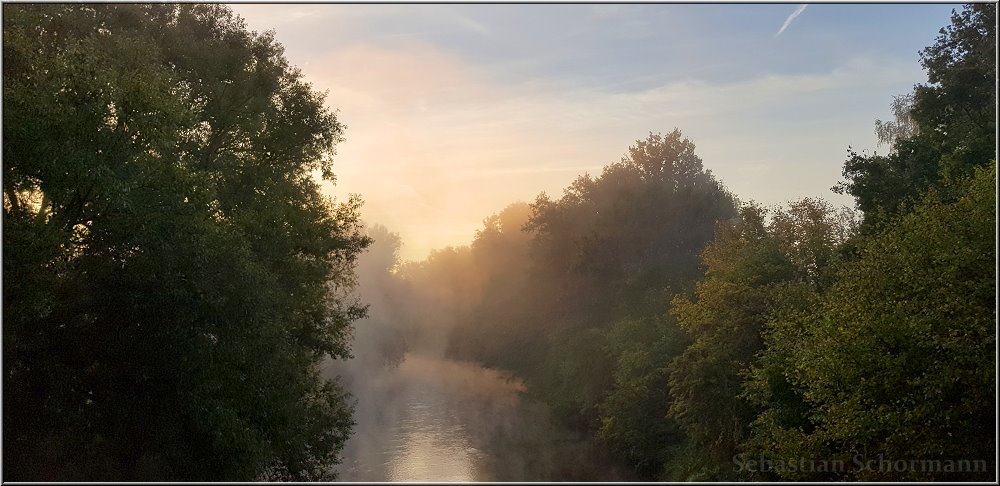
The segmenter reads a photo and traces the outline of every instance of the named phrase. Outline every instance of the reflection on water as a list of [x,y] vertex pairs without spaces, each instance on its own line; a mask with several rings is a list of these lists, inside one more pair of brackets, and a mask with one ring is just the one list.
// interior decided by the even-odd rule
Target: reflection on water
[[337,468],[341,481],[489,481],[624,480],[586,441],[552,425],[541,406],[521,399],[523,384],[495,371],[483,369],[473,365],[409,355],[396,371],[385,373],[371,373],[348,384],[357,399],[354,434],[345,446],[343,463]]
[[395,433],[381,459],[386,469],[386,481],[473,481],[481,479],[476,474],[479,469],[477,465],[480,459],[479,451],[471,445],[463,424],[457,422],[455,414],[449,412],[444,395],[432,393],[425,389],[410,389],[414,393],[405,403],[404,418],[391,426]]

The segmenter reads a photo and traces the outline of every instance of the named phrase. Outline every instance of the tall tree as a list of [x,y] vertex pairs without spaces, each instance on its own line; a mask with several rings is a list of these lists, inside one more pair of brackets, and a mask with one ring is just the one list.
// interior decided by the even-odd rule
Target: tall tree
[[[536,312],[532,316],[536,324],[535,339],[545,352],[528,372],[558,415],[585,429],[604,429],[606,438],[622,438],[647,432],[625,428],[653,426],[659,428],[666,409],[648,423],[634,420],[641,413],[630,406],[637,403],[651,411],[662,391],[648,385],[664,381],[661,370],[672,348],[672,342],[646,349],[645,333],[636,334],[630,344],[625,333],[610,331],[616,326],[648,326],[665,331],[673,322],[660,319],[672,293],[690,286],[699,273],[698,254],[712,238],[717,221],[733,217],[735,200],[703,165],[693,143],[676,129],[665,135],[653,134],[633,145],[620,161],[607,166],[599,177],[580,176],[557,201],[539,196],[527,228],[532,233],[532,291],[526,299]],[[628,453],[654,476],[659,454],[647,450],[636,454]],[[633,396],[637,402],[605,401],[618,390],[642,391],[643,397]],[[644,365],[623,355],[638,357],[645,352]]]
[[996,146],[996,19],[996,3],[975,3],[964,6],[961,12],[952,12],[951,25],[941,29],[934,45],[925,48],[921,53],[921,63],[928,75],[928,83],[916,86],[914,92],[913,118],[927,138],[929,143],[937,147],[943,157],[939,164],[944,174],[959,177],[971,175],[973,168],[987,165],[995,156]]
[[331,156],[343,130],[322,99],[287,62],[273,35],[248,32],[242,20],[222,5],[4,5],[4,397],[4,480],[234,480],[329,477],[352,420],[341,389],[319,377],[318,362],[324,355],[345,356],[348,322],[364,313],[358,304],[338,297],[351,285],[353,260],[369,241],[360,232],[357,198],[339,205],[321,196],[314,172],[332,178]]
[[961,12],[953,12],[950,26],[942,28],[935,44],[921,51],[921,62],[928,74],[928,83],[915,86],[912,96],[912,106],[908,114],[914,124],[907,136],[895,137],[890,154],[886,156],[851,153],[842,170],[846,180],[836,185],[836,191],[854,196],[867,221],[871,223],[896,213],[900,205],[917,201],[922,192],[935,185],[946,175],[961,177],[971,174],[974,168],[984,166],[993,159],[996,149],[995,107],[996,103],[996,4],[978,3],[965,6]]
[[[966,179],[944,179],[942,191],[932,190],[909,214],[896,218],[885,231],[861,244],[859,260],[845,265],[838,273],[837,281],[816,303],[815,309],[775,323],[766,361],[785,363],[784,379],[763,371],[757,374],[760,392],[775,388],[766,381],[789,381],[791,391],[810,406],[805,419],[767,417],[756,424],[758,450],[772,458],[802,457],[813,459],[840,458],[850,463],[853,458],[928,461],[981,461],[985,468],[960,470],[921,467],[895,468],[852,468],[838,476],[816,476],[807,471],[779,471],[784,479],[941,480],[989,480],[995,473],[995,345],[996,239],[994,217],[996,209],[995,162]],[[757,395],[772,403],[794,403],[794,400],[774,400],[766,393]]]
[[852,219],[849,212],[839,211],[824,201],[806,198],[771,212],[753,204],[744,205],[737,220],[721,223],[716,238],[703,253],[706,275],[698,284],[693,298],[677,297],[672,310],[683,330],[691,336],[692,342],[669,367],[671,399],[669,411],[687,434],[693,454],[699,461],[702,476],[715,479],[737,479],[731,466],[731,459],[747,436],[748,426],[759,410],[742,396],[747,371],[755,357],[763,348],[762,336],[769,318],[789,302],[786,296],[805,291],[817,292],[830,285],[832,269],[837,260],[836,248],[852,235]]

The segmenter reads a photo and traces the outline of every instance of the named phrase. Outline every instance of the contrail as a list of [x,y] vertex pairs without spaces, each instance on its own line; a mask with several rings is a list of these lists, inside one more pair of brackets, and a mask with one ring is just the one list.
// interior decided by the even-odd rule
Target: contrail
[[803,4],[798,8],[786,19],[781,27],[774,37],[780,36],[786,29],[808,6],[808,4]]

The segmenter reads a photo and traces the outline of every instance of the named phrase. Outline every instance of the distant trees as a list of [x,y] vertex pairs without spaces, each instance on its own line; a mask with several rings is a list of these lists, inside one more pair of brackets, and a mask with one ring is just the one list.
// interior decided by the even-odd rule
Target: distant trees
[[676,129],[666,135],[652,134],[636,143],[621,160],[608,166],[599,177],[580,176],[557,201],[542,194],[533,205],[515,204],[487,220],[469,249],[468,271],[475,284],[463,286],[464,295],[476,295],[467,311],[457,318],[449,349],[453,355],[516,371],[528,380],[530,390],[549,402],[562,421],[598,433],[651,478],[664,465],[663,449],[681,439],[674,425],[660,421],[667,415],[664,364],[683,349],[683,338],[674,321],[662,311],[674,290],[686,288],[699,273],[697,255],[712,236],[716,222],[734,216],[734,198],[704,169],[692,143]]
[[531,215],[530,205],[523,202],[516,202],[484,220],[482,229],[478,231],[469,249],[470,255],[469,264],[476,277],[475,298],[467,313],[456,321],[448,339],[448,351],[451,355],[480,361],[486,365],[512,369],[514,363],[526,357],[529,349],[536,347],[534,324],[524,296],[531,288],[528,272],[530,235],[522,230]]
[[[329,478],[352,421],[341,386],[320,377],[319,362],[348,356],[351,322],[366,315],[354,287],[360,279],[375,310],[357,329],[358,347],[376,343],[379,365],[397,365],[409,348],[434,349],[517,372],[562,421],[592,434],[634,467],[643,479],[948,480],[992,479],[995,469],[973,471],[741,469],[732,464],[740,455],[774,461],[885,459],[913,461],[970,460],[995,465],[996,134],[995,4],[966,5],[921,56],[929,81],[894,102],[895,122],[876,123],[880,139],[892,145],[887,156],[850,153],[838,191],[854,196],[862,217],[812,198],[773,208],[738,202],[702,164],[693,144],[678,130],[641,139],[597,177],[579,176],[557,200],[542,194],[533,204],[517,203],[488,218],[470,246],[435,251],[423,262],[399,264],[400,237],[381,226],[363,229],[356,197],[338,205],[320,195],[314,172],[332,178],[331,155],[343,129],[269,34],[253,34],[223,5],[11,5],[4,8],[4,480],[228,480]],[[414,332],[416,322],[449,335],[447,344]]]
[[[876,124],[880,139],[892,146],[887,156],[850,153],[838,190],[854,196],[860,213],[809,198],[773,208],[738,203],[702,166],[692,144],[677,131],[638,141],[620,162],[609,165],[599,177],[581,176],[555,201],[543,194],[534,203],[523,235],[496,230],[497,217],[491,218],[473,244],[472,260],[489,262],[495,247],[500,265],[480,266],[477,282],[504,281],[504,287],[484,287],[453,335],[452,353],[513,370],[527,379],[529,391],[545,400],[559,418],[597,436],[646,479],[693,480],[988,480],[994,475],[995,337],[995,4],[974,4],[953,15],[952,23],[921,56],[930,82],[893,101],[896,121]],[[976,461],[977,469],[958,472],[915,467],[902,470],[857,467],[880,458],[929,464],[952,460]],[[842,460],[846,469],[738,467],[739,458],[780,462]]]
[[353,283],[352,266],[368,240],[360,231],[357,198],[337,205],[320,194],[314,171],[331,178],[332,147],[341,139],[342,127],[297,70],[289,66],[272,34],[255,34],[222,5],[21,5],[4,6],[3,181],[4,203],[4,480],[251,480],[259,478],[327,479],[352,422],[341,388],[319,377],[317,364],[323,356],[346,356],[348,322],[364,314],[361,305],[340,297]]
[[[356,292],[360,301],[369,305],[368,314],[353,324],[354,333],[351,345],[352,356],[358,361],[358,366],[376,372],[382,368],[393,368],[402,363],[409,348],[413,326],[404,309],[409,297],[409,288],[397,277],[401,264],[399,253],[403,242],[398,234],[377,223],[365,229],[365,235],[372,241],[366,251],[358,257],[355,272],[358,278]],[[360,370],[352,370],[355,375]]]
[[533,207],[534,213],[526,229],[534,233],[532,279],[539,290],[528,295],[541,300],[535,306],[546,310],[542,318],[546,323],[539,338],[547,347],[546,355],[535,374],[541,388],[563,415],[588,428],[600,424],[600,405],[612,385],[616,357],[605,352],[606,334],[615,321],[646,316],[651,309],[661,309],[669,295],[668,288],[681,288],[698,274],[698,253],[711,238],[716,221],[733,216],[734,199],[702,166],[701,159],[694,154],[694,144],[676,129],[665,136],[654,134],[636,143],[620,161],[607,166],[599,178],[584,176],[576,180],[557,201],[541,195]]
[[645,290],[655,286],[683,282],[698,274],[698,254],[705,243],[711,239],[715,222],[733,215],[734,198],[703,168],[701,159],[694,153],[694,144],[675,129],[667,135],[651,134],[647,139],[638,141],[619,162],[608,165],[596,180],[588,175],[578,178],[557,201],[542,194],[533,206],[534,212],[527,229],[535,233],[535,249],[539,261],[545,261],[550,273],[573,276],[572,288],[563,286],[563,299],[585,307],[565,308],[573,314],[568,321],[600,321],[605,315],[594,310],[628,309],[645,299]]

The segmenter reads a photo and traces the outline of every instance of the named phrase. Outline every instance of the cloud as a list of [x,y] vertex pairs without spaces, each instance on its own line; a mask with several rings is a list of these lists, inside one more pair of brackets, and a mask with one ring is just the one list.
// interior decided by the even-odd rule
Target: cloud
[[453,8],[445,6],[442,10],[446,17],[463,29],[486,36],[492,36],[492,31],[483,24],[461,13]]
[[326,190],[340,198],[349,193],[360,193],[365,201],[362,213],[368,223],[381,223],[403,236],[403,259],[423,259],[431,248],[468,243],[484,218],[517,200],[530,201],[541,191],[556,196],[582,173],[599,174],[602,166],[619,160],[630,144],[650,131],[666,132],[677,126],[696,143],[706,165],[734,192],[769,204],[804,195],[822,195],[841,204],[828,190],[838,179],[847,144],[861,145],[873,138],[871,107],[920,79],[920,66],[860,58],[822,72],[767,75],[715,83],[693,78],[630,91],[574,85],[572,79],[541,83],[504,83],[488,70],[422,42],[393,47],[364,42],[343,45],[313,60],[305,76],[320,90],[329,90],[328,104],[347,126],[346,141],[338,146],[334,166],[339,184]]
[[808,6],[808,4],[803,4],[798,7],[792,14],[788,16],[781,27],[773,37],[777,37],[781,35],[791,24],[797,17],[803,13]]

